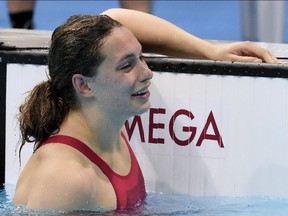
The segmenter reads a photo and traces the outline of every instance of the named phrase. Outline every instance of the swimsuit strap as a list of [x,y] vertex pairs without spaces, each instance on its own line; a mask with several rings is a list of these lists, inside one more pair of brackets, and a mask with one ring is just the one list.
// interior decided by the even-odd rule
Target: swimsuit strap
[[130,170],[128,174],[124,176],[118,174],[113,171],[106,162],[99,157],[94,151],[85,144],[79,140],[75,138],[68,136],[62,135],[58,135],[52,136],[42,143],[41,146],[51,143],[55,143],[64,144],[73,147],[84,155],[92,162],[101,169],[101,170],[107,177],[111,183],[114,189],[117,199],[117,209],[123,209],[133,205],[138,204],[145,199],[146,193],[143,174],[142,173],[136,158],[128,141],[124,134],[121,131],[121,136],[124,140],[128,148],[131,160],[131,166]]
[[[76,149],[84,155],[92,162],[98,166],[108,178],[112,174],[117,175],[120,177],[122,176],[114,172],[106,162],[102,159],[89,147],[81,141],[75,138],[69,136],[63,135],[56,135],[50,137],[45,141],[41,144],[41,146],[49,143],[58,143],[67,145],[72,147]],[[125,142],[129,150],[130,156],[135,155],[130,153],[133,153],[131,148],[126,138],[123,133],[121,131],[121,135]],[[133,161],[131,156],[131,167],[133,165],[132,161]]]

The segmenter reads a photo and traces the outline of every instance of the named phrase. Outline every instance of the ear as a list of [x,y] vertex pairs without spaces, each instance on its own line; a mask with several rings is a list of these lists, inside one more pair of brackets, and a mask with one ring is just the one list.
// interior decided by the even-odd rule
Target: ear
[[83,95],[81,96],[87,97],[91,96],[93,92],[92,93],[90,86],[89,88],[89,83],[87,77],[84,76],[80,74],[74,74],[72,78],[72,81],[74,88],[78,94]]

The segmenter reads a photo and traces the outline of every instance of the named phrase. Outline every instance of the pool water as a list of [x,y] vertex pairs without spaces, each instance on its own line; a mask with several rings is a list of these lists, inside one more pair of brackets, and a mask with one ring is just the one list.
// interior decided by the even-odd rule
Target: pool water
[[146,203],[132,210],[103,212],[104,211],[78,211],[74,212],[37,210],[28,210],[21,206],[14,206],[11,202],[14,191],[14,186],[6,185],[4,190],[0,190],[0,215],[3,216],[53,216],[59,215],[75,216],[79,216],[83,215],[88,216],[98,215],[109,216],[113,216],[117,215],[122,216],[130,215],[157,216],[186,216],[190,215],[205,216],[275,216],[273,215],[281,216],[288,216],[288,199],[284,198],[268,197],[218,197],[200,198],[183,195],[175,195],[149,192],[147,198]]

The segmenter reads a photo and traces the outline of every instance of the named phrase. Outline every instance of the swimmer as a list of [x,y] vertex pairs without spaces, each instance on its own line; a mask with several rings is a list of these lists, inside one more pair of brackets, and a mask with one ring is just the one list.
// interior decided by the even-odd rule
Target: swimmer
[[177,57],[230,60],[237,61],[260,61],[272,63],[276,63],[277,59],[270,55],[268,51],[248,42],[217,46],[189,34],[170,23],[155,16],[140,12],[122,9],[111,9],[100,15],[78,15],[70,17],[65,23],[56,28],[52,35],[48,58],[49,75],[47,80],[35,86],[19,109],[20,143],[20,153],[23,146],[28,143],[34,143],[34,152],[18,178],[13,203],[23,205],[30,209],[91,210],[101,208],[108,210],[132,208],[141,204],[146,196],[145,185],[143,175],[128,141],[126,132],[123,126],[126,120],[135,115],[140,115],[150,108],[150,96],[149,87],[153,74],[146,64],[142,52],[153,52]]

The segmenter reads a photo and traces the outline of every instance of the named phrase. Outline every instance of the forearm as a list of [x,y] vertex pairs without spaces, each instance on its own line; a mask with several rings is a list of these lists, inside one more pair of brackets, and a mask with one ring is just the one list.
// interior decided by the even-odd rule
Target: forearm
[[216,45],[196,37],[173,24],[165,20],[153,15],[137,11],[122,9],[110,9],[103,13],[117,20],[133,32],[133,33],[142,45],[144,52],[161,54],[179,58],[209,59],[210,60],[238,61],[243,62],[256,62],[279,63],[277,59],[269,53],[269,51],[250,42],[242,42],[226,44]]
[[162,54],[175,57],[207,59],[213,59],[212,53],[211,51],[215,48],[214,45],[206,41],[196,37],[192,35],[173,24],[165,20],[155,16],[137,11],[121,9],[111,9],[104,12],[106,14],[122,23],[126,27],[132,31],[143,47],[143,51],[145,52]]

